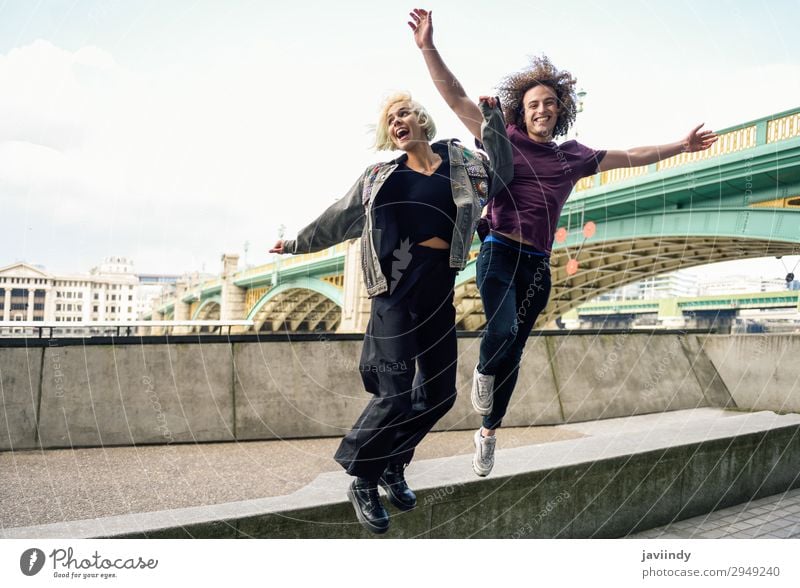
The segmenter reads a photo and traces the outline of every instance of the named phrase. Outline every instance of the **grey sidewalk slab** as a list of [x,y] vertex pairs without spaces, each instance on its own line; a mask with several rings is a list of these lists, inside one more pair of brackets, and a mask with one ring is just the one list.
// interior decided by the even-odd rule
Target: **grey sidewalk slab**
[[[793,440],[800,425],[800,415],[779,415],[763,412],[698,418],[685,416],[666,427],[616,433],[611,429],[593,436],[500,450],[497,455],[497,466],[489,479],[477,479],[471,471],[469,454],[415,461],[407,472],[410,484],[417,490],[425,506],[408,515],[404,536],[427,536],[432,521],[423,518],[455,506],[454,516],[469,519],[466,530],[453,527],[453,536],[471,536],[490,515],[491,508],[507,508],[491,501],[506,495],[517,505],[516,493],[536,502],[534,507],[541,508],[548,496],[579,482],[570,477],[569,471],[580,472],[586,489],[592,487],[592,476],[615,476],[618,468],[633,461],[642,466],[677,448],[689,448],[689,458],[700,447],[724,449],[738,439],[746,440],[744,447],[756,447],[768,433],[777,432]],[[203,506],[146,512],[28,527],[4,528],[2,537],[80,537],[134,535],[160,529],[191,529],[202,525],[204,536],[264,536],[264,520],[270,520],[273,529],[276,525],[317,525],[316,530],[321,531],[323,525],[353,526],[352,511],[343,499],[349,477],[338,471],[322,474],[293,494]],[[594,535],[585,511],[577,504],[559,514],[568,518],[562,522],[553,516],[547,523],[553,536]],[[289,520],[328,507],[335,517],[326,523],[310,519]],[[456,498],[428,504],[444,489],[451,489]],[[611,508],[613,515],[621,508],[608,503],[610,497],[603,497],[604,504],[596,503],[594,507]],[[577,500],[594,500],[585,490],[574,490]],[[660,537],[685,536],[681,533],[665,529]],[[463,496],[480,499],[472,506],[464,506]],[[685,462],[673,455],[670,468]],[[734,507],[719,512],[724,516],[737,512]],[[458,523],[457,518],[444,521],[451,526]],[[583,530],[571,529],[579,520]],[[758,505],[774,504],[763,500],[752,503]],[[637,490],[628,497],[640,496]]]
[[[0,452],[0,528],[28,526],[101,517],[215,504],[290,494],[311,482],[321,473],[340,471],[332,456],[339,442],[338,438],[193,444],[156,445],[132,447],[88,448],[34,451]],[[739,416],[743,413],[710,408],[610,419],[600,422],[504,429],[499,433],[498,449],[537,445],[588,436],[605,438],[667,427],[678,433],[688,425]],[[417,450],[415,461],[441,457],[470,454],[473,450],[472,431],[449,431],[429,434]]]
[[[0,452],[0,528],[27,526],[118,515],[186,508],[291,494],[313,481],[320,474],[342,470],[332,457],[340,441],[337,437],[284,440],[97,448],[9,452]],[[418,448],[415,460],[470,454],[473,450],[472,430],[430,433]],[[581,433],[551,426],[504,429],[500,446],[508,448],[546,443],[582,437]]]

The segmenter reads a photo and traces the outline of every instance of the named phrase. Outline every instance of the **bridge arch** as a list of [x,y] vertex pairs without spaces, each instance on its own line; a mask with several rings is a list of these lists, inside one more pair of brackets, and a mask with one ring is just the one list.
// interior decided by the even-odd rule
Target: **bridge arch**
[[343,303],[343,293],[341,289],[321,279],[302,277],[281,283],[264,294],[249,312],[247,318],[254,321],[254,331],[312,331],[317,330],[334,331],[341,322],[341,311]]
[[202,300],[192,315],[192,320],[219,320],[220,316],[221,302],[221,297],[215,296]]
[[[716,262],[785,255],[797,255],[800,251],[800,213],[787,209],[777,210],[738,208],[728,210],[700,209],[633,215],[597,224],[596,236],[586,241],[577,255],[580,270],[570,277],[566,271],[567,261],[579,251],[579,237],[568,238],[567,244],[554,249],[551,258],[552,289],[549,303],[537,321],[536,328],[541,328],[578,306],[601,294],[649,277]],[[475,278],[475,261],[471,261],[457,281],[455,300],[458,329],[473,330],[482,328],[486,322]]]

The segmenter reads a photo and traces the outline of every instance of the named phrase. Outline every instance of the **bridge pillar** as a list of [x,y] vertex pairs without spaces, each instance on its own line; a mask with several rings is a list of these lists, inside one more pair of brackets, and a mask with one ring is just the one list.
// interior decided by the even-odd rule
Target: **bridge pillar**
[[[159,321],[164,319],[164,313],[160,312],[159,308],[163,302],[162,297],[158,296],[151,300],[151,320],[155,321]],[[164,331],[164,327],[158,327],[154,326],[149,328],[149,335],[161,335]]]
[[344,333],[364,333],[369,320],[370,302],[363,281],[360,263],[360,244],[358,239],[348,242],[345,257],[342,317],[337,332]]
[[659,300],[658,320],[665,328],[684,328],[686,325],[686,321],[678,305],[678,301],[674,298]]
[[[222,259],[223,266],[222,271],[222,281],[220,315],[220,320],[241,320],[246,318],[246,289],[235,285],[234,282],[234,277],[238,267],[239,256],[235,254],[223,254]],[[230,330],[231,333],[241,333],[246,331],[248,327],[235,327]]]
[[[191,305],[183,301],[182,298],[185,294],[188,288],[188,282],[184,280],[180,280],[176,282],[176,289],[174,303],[174,321],[187,321],[191,319],[190,312]],[[191,331],[189,327],[175,327],[173,332],[176,334],[187,334]]]

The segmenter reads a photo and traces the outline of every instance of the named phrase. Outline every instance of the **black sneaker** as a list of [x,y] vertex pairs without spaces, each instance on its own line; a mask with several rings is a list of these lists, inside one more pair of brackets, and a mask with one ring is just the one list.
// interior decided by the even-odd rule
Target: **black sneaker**
[[401,510],[406,511],[413,509],[417,503],[416,495],[408,486],[404,477],[404,470],[405,466],[402,464],[388,465],[381,476],[378,483],[386,492],[390,502],[396,507]]
[[389,530],[389,516],[381,501],[378,492],[377,483],[356,477],[350,485],[347,492],[348,497],[354,508],[358,519],[364,528],[375,534],[382,534]]

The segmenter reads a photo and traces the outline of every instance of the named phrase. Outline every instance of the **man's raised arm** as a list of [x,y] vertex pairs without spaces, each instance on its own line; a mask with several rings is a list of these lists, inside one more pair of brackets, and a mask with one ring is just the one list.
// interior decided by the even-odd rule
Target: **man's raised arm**
[[598,171],[605,171],[617,168],[626,168],[651,164],[681,153],[701,151],[709,148],[717,141],[718,136],[710,130],[700,131],[702,124],[694,128],[683,140],[673,143],[664,145],[640,147],[624,150],[613,151],[609,150],[599,165]]
[[481,125],[483,117],[479,107],[469,99],[459,82],[443,61],[433,42],[433,36],[432,13],[423,9],[414,9],[410,14],[412,21],[407,22],[414,33],[414,40],[422,52],[431,77],[435,84],[437,89],[448,105],[465,125],[471,134],[480,141],[481,137]]

